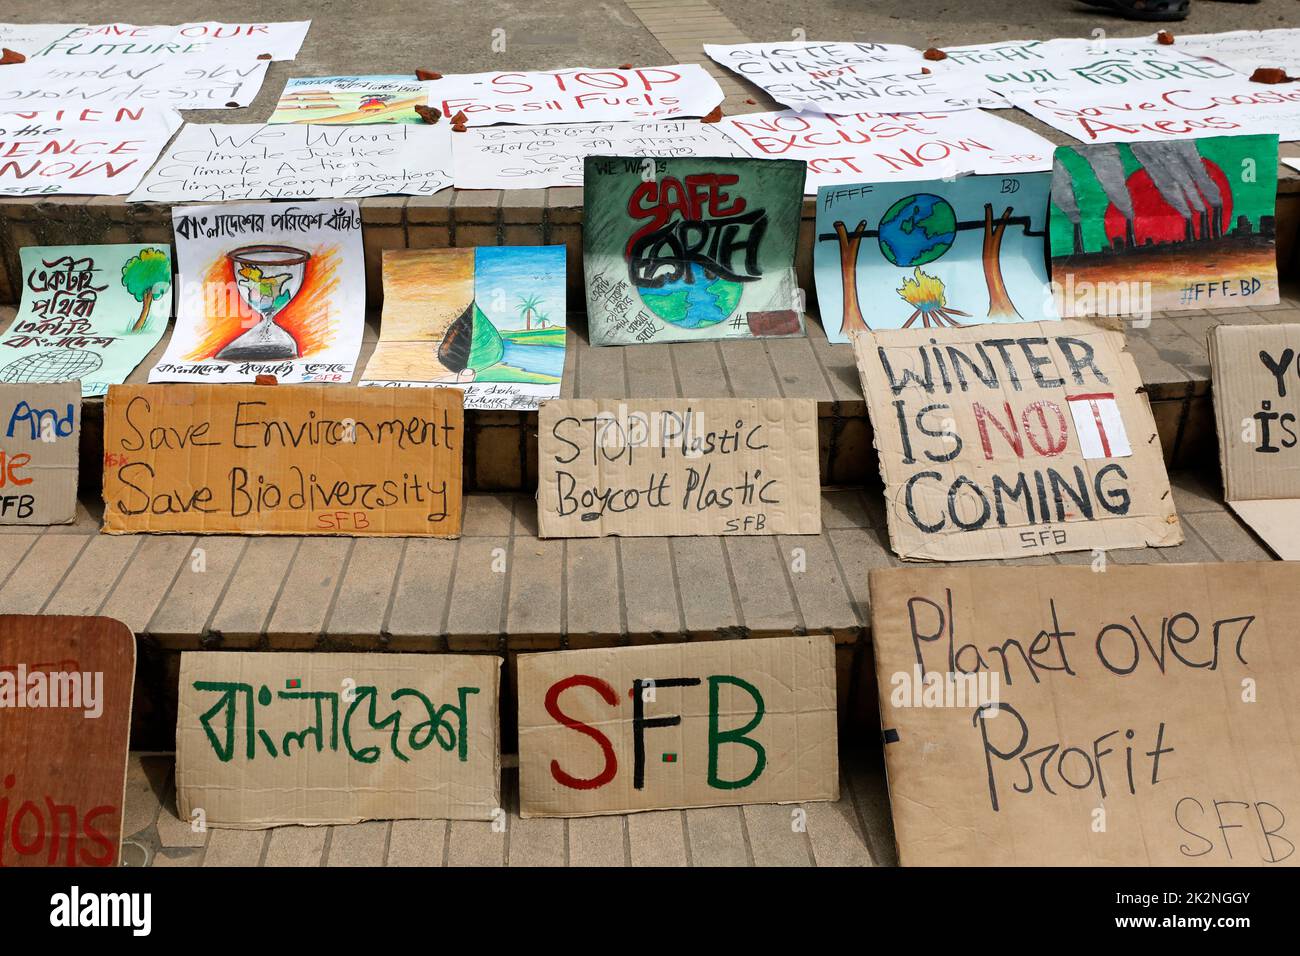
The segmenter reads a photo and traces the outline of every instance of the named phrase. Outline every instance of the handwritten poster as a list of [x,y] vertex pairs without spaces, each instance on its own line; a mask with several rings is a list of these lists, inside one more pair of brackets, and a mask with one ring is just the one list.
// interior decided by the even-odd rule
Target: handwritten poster
[[228,124],[218,125],[186,125],[131,197],[131,202],[207,202],[266,199],[349,198],[391,194],[430,195],[452,184],[452,166],[449,125],[443,122],[435,125],[374,124],[361,126]]
[[793,265],[802,202],[804,163],[787,160],[715,159],[672,159],[588,157],[584,168],[584,262],[590,339],[593,345],[606,345],[803,334],[802,304]]
[[573,817],[672,808],[835,800],[839,799],[834,648],[831,636],[792,636],[777,638],[564,651],[519,655],[519,726],[520,812],[523,817]]
[[1300,566],[1286,562],[1110,565],[1105,568],[1040,566],[873,570],[870,574],[872,633],[891,812],[902,866],[1295,866],[1300,772],[1294,702],[1300,694],[1300,661],[1291,599],[1300,583]]
[[172,214],[177,253],[178,275],[177,321],[163,357],[150,373],[150,382],[253,382],[258,375],[274,375],[280,383],[351,382],[361,343],[366,309],[360,211],[354,202],[308,202],[174,207]]
[[853,342],[885,486],[885,503],[891,547],[902,559],[947,561],[1026,557],[1057,552],[1176,545],[1182,541],[1152,414],[1122,333],[1075,319],[1005,328],[985,326],[933,329],[925,336],[911,329],[856,333]]
[[946,181],[825,186],[818,193],[813,264],[820,312],[828,340],[848,342],[853,333],[870,329],[953,328],[984,323],[1016,323],[1055,318],[1043,256],[1050,178],[1047,172],[1013,176],[968,176]]
[[417,654],[188,652],[181,655],[176,782],[180,818],[200,812],[208,826],[255,829],[294,824],[346,824],[375,819],[493,819],[500,807],[499,687],[501,659],[490,655]]
[[1211,34],[1179,34],[1176,38],[1176,48],[1184,52],[1212,58],[1248,77],[1258,68],[1282,68],[1290,75],[1300,74],[1300,29],[1286,28],[1265,30],[1242,30]]
[[71,523],[75,517],[77,498],[79,446],[81,419],[80,390],[75,382],[47,378],[0,384],[0,500],[0,525],[28,525],[33,526]]
[[123,106],[170,107],[181,110],[205,110],[245,107],[256,97],[264,78],[268,62],[249,59],[175,58],[135,60],[111,56],[88,58],[39,58],[5,66],[0,73],[0,110],[68,109],[90,107],[106,110]]
[[114,57],[159,60],[176,57],[210,58],[291,60],[295,59],[312,21],[265,23],[234,23],[200,22],[171,25],[140,26],[120,23],[91,25],[73,24],[0,24],[0,36],[5,36],[5,27],[13,27],[18,50],[30,58]]
[[455,388],[463,391],[465,408],[500,410],[535,410],[541,400],[558,397],[563,376],[566,336],[566,251],[564,246],[495,246],[491,247],[406,250],[385,250],[383,257],[384,301],[380,339],[362,375],[362,386]]
[[578,68],[535,72],[494,72],[450,75],[430,83],[428,101],[448,118],[464,112],[468,126],[487,126],[499,123],[531,125],[565,123],[655,120],[669,118],[706,116],[723,101],[723,92],[714,79],[698,63],[627,69]]
[[452,138],[456,187],[464,189],[515,189],[582,185],[584,160],[587,156],[606,155],[649,157],[724,157],[745,155],[718,125],[689,120],[655,122],[622,122],[536,126],[502,126],[470,128]]
[[415,79],[413,75],[337,76],[288,80],[268,123],[352,125],[375,123],[424,123],[423,119],[415,112],[415,107],[427,105],[427,83]]
[[121,383],[158,343],[172,314],[172,268],[170,245],[115,244],[82,246],[26,247],[20,250],[22,284],[21,299],[14,321],[0,340],[0,382],[80,381],[82,397],[103,396],[110,384]]
[[821,527],[816,403],[796,399],[636,400],[553,400],[542,405],[539,420],[538,516],[541,537],[817,534]]
[[55,194],[124,195],[136,187],[183,121],[174,110],[151,107],[83,108],[0,112],[0,196],[38,196]]
[[314,534],[457,537],[461,531],[463,413],[459,395],[449,390],[416,389],[386,390],[320,385],[176,385],[117,385],[109,389],[104,412],[104,530],[108,533]]

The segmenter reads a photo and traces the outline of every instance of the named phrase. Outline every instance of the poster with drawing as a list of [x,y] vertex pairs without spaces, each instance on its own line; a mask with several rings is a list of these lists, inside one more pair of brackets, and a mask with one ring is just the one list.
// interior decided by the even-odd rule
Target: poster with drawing
[[364,269],[359,208],[352,202],[308,202],[176,207],[173,212],[178,272],[177,322],[164,357],[150,373],[149,382],[254,382],[257,375],[275,375],[280,383],[350,383],[362,339],[365,311]]
[[1278,137],[1261,135],[1063,147],[1057,150],[1051,188],[1050,247],[1053,281],[1063,315],[1148,315],[1153,311],[1270,305],[1279,302],[1275,241]]
[[463,390],[465,409],[535,410],[543,399],[559,397],[564,365],[566,334],[566,248],[558,246],[508,246],[384,251],[383,260],[384,300],[380,339],[363,373],[360,385],[391,387],[449,387]]
[[0,383],[80,380],[82,397],[104,396],[109,385],[122,383],[158,343],[171,316],[173,275],[169,244],[112,244],[79,246],[27,247],[20,250],[22,297],[14,320],[0,342]]
[[948,181],[827,186],[818,191],[814,269],[820,314],[829,341],[846,343],[857,331],[906,328],[922,329],[1054,319],[1043,252],[1050,178],[1046,172],[1015,176],[971,176]]
[[413,75],[365,75],[289,79],[268,122],[272,124],[322,124],[423,123],[423,119],[415,112],[415,107],[427,105],[427,83],[415,79]]
[[659,159],[623,157],[594,157],[586,159],[584,183],[584,264],[590,340],[594,346],[804,334],[802,300],[794,270],[794,256],[802,203],[805,163],[790,160],[714,159]]

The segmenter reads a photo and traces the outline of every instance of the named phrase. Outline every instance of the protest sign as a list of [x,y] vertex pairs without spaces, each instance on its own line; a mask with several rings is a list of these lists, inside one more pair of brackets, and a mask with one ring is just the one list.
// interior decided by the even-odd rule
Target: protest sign
[[789,160],[713,159],[676,159],[589,157],[585,162],[583,250],[590,340],[595,345],[606,345],[803,334],[803,305],[794,269],[794,256],[802,204],[804,163]]
[[486,126],[504,122],[525,125],[620,121],[643,121],[708,115],[725,98],[716,81],[698,64],[676,65],[625,69],[579,68],[532,72],[495,72],[449,75],[429,83],[429,103],[449,118],[463,112],[467,126]]
[[176,782],[180,818],[201,818],[206,826],[251,829],[297,824],[346,824],[375,819],[492,819],[501,812],[498,726],[500,659],[491,655],[412,654],[187,652],[181,655]]
[[1050,178],[1045,172],[1022,175],[974,176],[945,181],[824,186],[818,193],[814,261],[820,315],[829,341],[846,343],[854,332],[868,329],[954,327],[983,323],[1006,323],[1055,318],[1043,256]]
[[937,329],[922,337],[910,330],[856,333],[853,342],[883,476],[891,547],[907,560],[967,560],[1024,557],[1057,552],[1176,545],[1182,540],[1152,414],[1122,333],[1076,320],[1023,324],[1007,329],[984,326]]
[[123,195],[135,188],[183,121],[174,110],[143,106],[102,109],[87,107],[64,109],[0,112],[0,196],[37,196],[61,193],[89,195]]
[[542,399],[559,397],[564,367],[566,338],[566,251],[564,246],[498,246],[442,249],[386,250],[383,255],[384,303],[380,339],[362,375],[362,386],[455,388],[463,392],[465,408],[500,410],[535,410]]
[[1042,566],[872,570],[870,576],[872,631],[890,801],[901,865],[1046,866],[1295,865],[1300,772],[1294,701],[1300,698],[1300,648],[1294,639],[1293,596],[1300,585],[1300,566],[1278,563],[1112,565],[1106,568]]
[[1300,348],[1300,325],[1220,325],[1209,332],[1209,352],[1225,501],[1283,560],[1300,560],[1300,451],[1296,425],[1300,407],[1300,364],[1295,361]]
[[427,105],[427,83],[416,80],[413,75],[356,75],[288,80],[268,124],[327,124],[336,125],[382,123],[424,123],[414,107]]
[[1277,189],[1278,137],[1261,135],[1063,147],[1057,150],[1051,188],[1050,247],[1053,281],[1062,314],[1079,316],[1141,314],[1149,317],[1152,311],[1267,305],[1279,302],[1275,241],[1275,205]]
[[520,655],[518,660],[520,816],[576,817],[668,808],[838,800],[835,651],[831,636],[791,636],[771,639],[727,640]]
[[1178,50],[1215,59],[1248,78],[1257,68],[1281,68],[1291,75],[1300,74],[1300,28],[1262,30],[1244,30],[1210,34],[1177,35],[1175,45]]
[[181,202],[301,198],[353,198],[388,194],[430,195],[452,184],[452,167],[449,125],[443,122],[432,126],[403,124],[348,126],[230,124],[224,125],[186,125],[132,196],[129,201]]
[[177,385],[111,386],[104,411],[104,530],[109,533],[319,534],[456,537],[461,531],[463,413],[459,395],[447,390],[385,390],[319,385]]
[[789,399],[637,400],[552,400],[542,404],[539,419],[539,536],[544,537],[815,534],[821,532],[817,410],[813,401]]
[[18,23],[0,23],[0,46],[11,49],[29,58],[36,56],[39,52],[53,42],[60,40],[74,30],[85,27],[85,24],[40,24]]
[[464,189],[509,189],[578,186],[583,184],[583,163],[587,156],[608,155],[647,157],[724,157],[744,155],[738,146],[715,125],[690,120],[654,122],[622,122],[537,126],[500,126],[471,128],[453,138],[453,153],[456,187]]
[[0,382],[79,380],[83,397],[102,396],[110,384],[121,383],[157,344],[170,320],[172,300],[172,267],[169,245],[126,244],[21,248],[21,300],[14,320],[0,342]]
[[977,109],[950,112],[894,114],[862,113],[839,116],[789,111],[748,114],[723,118],[717,125],[751,157],[805,160],[808,166],[804,192],[814,196],[822,185],[898,181],[951,177],[966,173],[1000,174],[1050,170],[1054,146],[1046,139],[1021,126]]
[[108,867],[120,864],[130,722],[135,671],[135,637],[123,623],[109,618],[53,615],[1,615],[0,620],[0,798],[0,867]]
[[235,108],[248,106],[259,92],[268,63],[252,59],[180,58],[134,60],[110,56],[87,58],[39,58],[23,63],[6,65],[0,72],[0,110],[80,109],[89,107],[107,111],[117,107],[153,106],[186,110]]
[[111,57],[148,59],[157,61],[177,57],[197,59],[210,58],[291,60],[295,59],[312,21],[261,23],[221,23],[208,21],[175,25],[85,24],[0,24],[0,38],[12,36],[15,47],[29,58]]
[[4,430],[0,435],[0,525],[43,525],[72,523],[76,512],[81,414],[80,389],[76,382],[42,380],[18,384],[0,384],[0,417]]
[[355,203],[321,201],[296,204],[273,203],[174,207],[172,215],[177,247],[178,279],[177,321],[163,357],[150,372],[149,381],[253,382],[258,375],[274,375],[280,383],[351,382],[361,343],[366,309],[360,211]]

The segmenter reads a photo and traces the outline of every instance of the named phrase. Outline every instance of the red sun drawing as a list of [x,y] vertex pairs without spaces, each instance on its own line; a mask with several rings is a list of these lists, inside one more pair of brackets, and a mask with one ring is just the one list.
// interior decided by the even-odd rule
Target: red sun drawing
[[[1138,169],[1129,176],[1126,185],[1133,202],[1135,242],[1139,245],[1145,244],[1148,238],[1154,243],[1183,241],[1185,237],[1184,219],[1174,207],[1161,196],[1145,169]],[[1229,181],[1219,166],[1210,160],[1202,159],[1203,165],[1223,197],[1221,220],[1222,232],[1226,233],[1232,228],[1232,195]],[[1109,243],[1125,235],[1124,217],[1112,203],[1105,213],[1105,230]],[[1202,238],[1200,216],[1193,215],[1193,228],[1197,238]]]

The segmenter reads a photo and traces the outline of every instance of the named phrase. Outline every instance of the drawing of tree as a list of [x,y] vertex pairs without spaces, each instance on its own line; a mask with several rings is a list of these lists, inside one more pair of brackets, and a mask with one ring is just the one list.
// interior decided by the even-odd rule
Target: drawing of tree
[[859,248],[866,225],[866,220],[859,222],[851,237],[842,221],[834,222],[834,228],[838,238],[843,289],[843,303],[841,333],[850,338],[853,332],[868,330],[859,305],[856,278],[856,268]]
[[143,250],[123,265],[122,272],[122,283],[135,300],[142,303],[142,309],[130,332],[140,332],[147,322],[153,301],[169,289],[171,282],[171,271],[170,258],[165,251],[153,248]]
[[1007,207],[995,226],[993,221],[992,206],[986,202],[984,209],[984,233],[982,258],[989,298],[988,317],[1021,318],[1007,291],[1000,267],[1000,252],[1005,229],[1013,211],[1012,207]]
[[526,330],[532,330],[532,320],[541,301],[540,295],[530,294],[525,296],[519,296],[519,304],[518,309],[521,316],[525,319],[526,325]]

